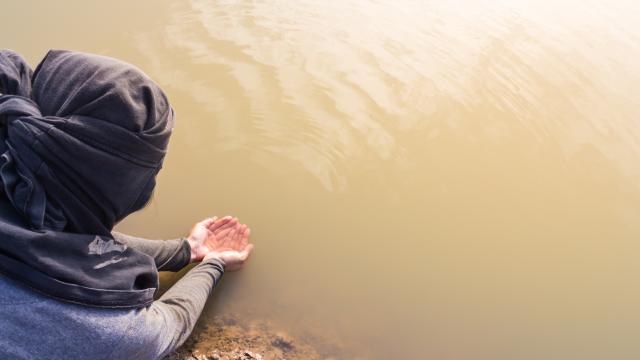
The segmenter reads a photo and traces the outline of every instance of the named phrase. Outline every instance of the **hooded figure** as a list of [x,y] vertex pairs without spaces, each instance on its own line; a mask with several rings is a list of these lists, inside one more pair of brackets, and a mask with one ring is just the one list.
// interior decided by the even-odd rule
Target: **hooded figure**
[[[239,270],[251,252],[248,227],[230,216],[208,218],[195,224],[187,237],[167,240],[148,240],[111,231],[115,223],[145,205],[151,196],[173,126],[174,114],[164,94],[148,77],[134,67],[111,58],[68,51],[50,51],[34,72],[17,53],[0,50],[0,359],[160,359],[173,351],[189,337],[210,295],[225,272]],[[158,271],[178,271],[193,263],[198,263],[156,300],[153,295],[158,287]]]
[[69,51],[50,50],[34,72],[18,54],[3,49],[0,53],[0,273],[51,297],[86,305],[104,307],[142,307],[151,303],[158,284],[158,274],[152,257],[113,239],[111,232],[114,225],[129,214],[143,207],[150,198],[155,185],[155,178],[162,165],[174,121],[174,113],[165,95],[158,86],[137,68],[111,58]]

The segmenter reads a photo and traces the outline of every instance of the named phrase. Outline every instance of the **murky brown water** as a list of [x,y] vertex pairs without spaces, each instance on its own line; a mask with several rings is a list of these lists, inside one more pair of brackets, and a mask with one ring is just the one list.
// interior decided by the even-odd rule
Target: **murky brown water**
[[104,3],[24,1],[2,4],[0,45],[22,52],[34,65],[49,48],[68,48],[111,55],[135,63],[159,82],[169,95],[178,115],[177,127],[152,206],[122,223],[119,229],[152,238],[184,235],[195,221],[214,214],[234,214],[252,226],[257,251],[246,270],[228,277],[207,312],[239,311],[249,317],[273,318],[296,334],[338,337],[347,345],[343,357],[451,359],[637,359],[640,353],[640,101],[640,6],[631,1],[494,1],[481,6],[475,1],[361,1],[310,2],[118,1]]

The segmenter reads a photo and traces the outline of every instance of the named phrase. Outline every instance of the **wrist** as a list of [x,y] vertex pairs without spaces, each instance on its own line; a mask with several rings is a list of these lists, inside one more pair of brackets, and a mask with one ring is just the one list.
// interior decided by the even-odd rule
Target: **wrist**
[[198,242],[190,237],[186,239],[188,244],[189,244],[190,248],[190,263],[193,263],[198,261],[198,252],[197,250],[198,246]]
[[226,262],[225,262],[220,254],[214,251],[211,251],[205,255],[202,260],[203,262],[208,261],[215,261],[220,263],[224,266],[226,266]]

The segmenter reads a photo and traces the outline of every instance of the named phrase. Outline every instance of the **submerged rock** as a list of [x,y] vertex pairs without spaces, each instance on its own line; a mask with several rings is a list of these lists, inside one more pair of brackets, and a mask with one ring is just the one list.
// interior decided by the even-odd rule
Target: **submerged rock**
[[198,326],[184,345],[175,352],[169,355],[165,360],[278,360],[298,359],[311,360],[336,359],[336,354],[323,353],[310,343],[290,335],[277,328],[272,324],[266,321],[253,321],[246,324],[233,316],[215,317],[209,324]]
[[272,342],[272,346],[273,345],[281,349],[286,352],[292,351],[293,347],[293,339],[285,333],[280,332],[276,334],[275,333],[275,338]]

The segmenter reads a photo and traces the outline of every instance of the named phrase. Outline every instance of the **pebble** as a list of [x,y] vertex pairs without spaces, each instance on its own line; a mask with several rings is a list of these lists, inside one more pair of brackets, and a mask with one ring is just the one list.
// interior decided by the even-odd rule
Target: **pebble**
[[293,341],[289,335],[280,332],[275,335],[275,339],[272,341],[272,345],[277,347],[281,349],[286,352],[291,351],[293,348]]

